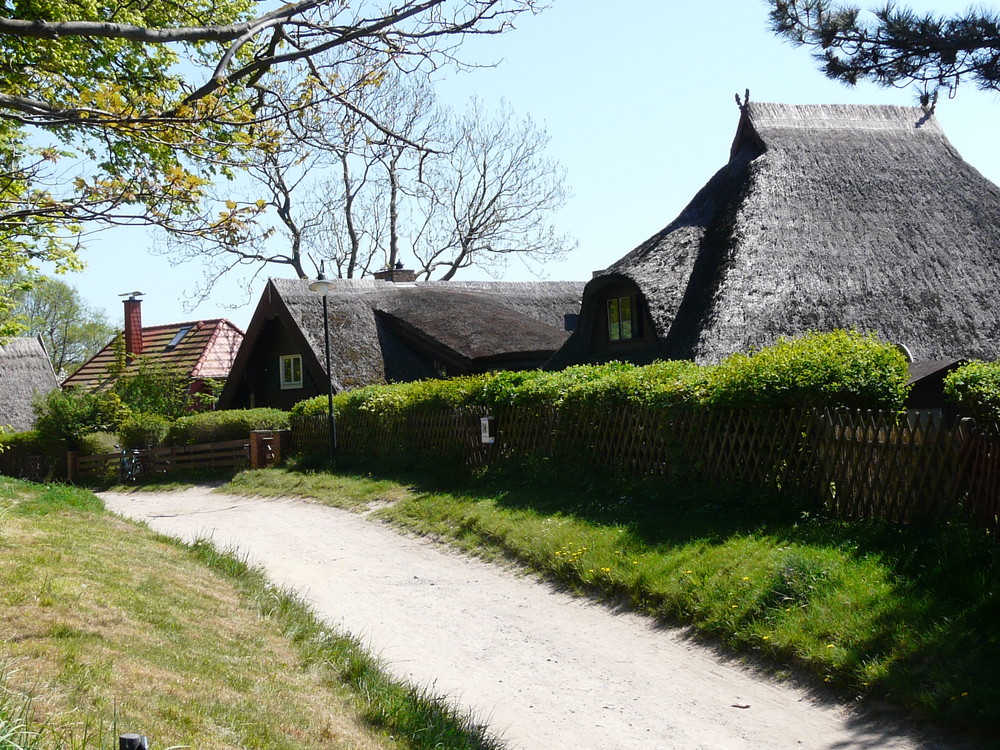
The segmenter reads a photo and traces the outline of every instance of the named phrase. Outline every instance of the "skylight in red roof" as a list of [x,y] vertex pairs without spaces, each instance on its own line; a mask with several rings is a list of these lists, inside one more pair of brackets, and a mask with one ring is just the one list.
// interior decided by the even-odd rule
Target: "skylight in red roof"
[[184,337],[193,327],[193,325],[188,325],[179,329],[178,331],[170,341],[164,348],[163,351],[166,352],[173,351]]

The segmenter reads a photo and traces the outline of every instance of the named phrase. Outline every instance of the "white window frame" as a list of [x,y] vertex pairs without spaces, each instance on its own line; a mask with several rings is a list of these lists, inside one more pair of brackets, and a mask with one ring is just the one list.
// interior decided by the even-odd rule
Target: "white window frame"
[[[301,355],[296,354],[292,355],[283,355],[279,357],[279,382],[281,390],[301,389],[303,385],[303,380],[302,359]],[[290,366],[292,375],[298,375],[297,380],[286,378],[286,365]]]

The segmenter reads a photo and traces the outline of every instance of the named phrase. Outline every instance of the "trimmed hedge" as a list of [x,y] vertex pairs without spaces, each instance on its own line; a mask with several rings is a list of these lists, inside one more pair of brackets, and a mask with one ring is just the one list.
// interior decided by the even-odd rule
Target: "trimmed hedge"
[[36,430],[13,433],[0,432],[0,474],[13,477],[24,478],[38,481],[46,478],[51,472],[52,460],[46,453],[42,438]]
[[996,431],[1000,428],[1000,362],[972,361],[948,374],[944,379],[944,391],[946,399],[957,406],[963,414],[973,417],[981,428]]
[[127,450],[156,448],[161,447],[164,443],[171,425],[171,420],[158,414],[138,413],[130,416],[123,421],[118,430],[118,436],[122,447]]
[[233,410],[200,413],[179,418],[171,424],[166,436],[165,445],[177,446],[229,441],[247,438],[252,430],[289,429],[289,413],[279,409],[269,408],[255,408],[257,409]]
[[[491,408],[510,406],[560,407],[573,404],[608,405],[636,404],[657,408],[681,406],[696,408],[767,409],[816,406],[900,410],[907,394],[907,361],[898,349],[872,335],[845,330],[827,333],[809,333],[795,338],[781,339],[772,346],[747,354],[733,355],[717,365],[700,366],[688,361],[660,361],[644,367],[618,362],[589,366],[574,366],[558,372],[518,371],[367,387],[335,395],[335,412],[346,417],[357,410],[387,416],[421,408],[475,406]],[[291,413],[300,417],[327,413],[327,396],[321,396],[295,404]]]
[[808,333],[795,338],[781,338],[774,345],[749,354],[734,354],[714,368],[705,368],[706,378],[698,399],[704,405],[728,408],[843,407],[861,409],[897,410],[902,407],[908,392],[908,366],[904,355],[894,346],[880,340],[873,334],[839,330],[827,333]]
[[114,433],[105,431],[96,431],[85,435],[80,439],[79,446],[80,453],[84,455],[97,455],[114,453],[118,452],[119,437]]

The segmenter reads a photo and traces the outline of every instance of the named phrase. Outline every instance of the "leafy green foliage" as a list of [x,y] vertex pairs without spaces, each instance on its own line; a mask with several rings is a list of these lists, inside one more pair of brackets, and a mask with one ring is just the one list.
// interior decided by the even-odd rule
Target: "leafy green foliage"
[[[717,365],[701,367],[686,361],[660,361],[644,367],[618,362],[589,366],[573,366],[557,372],[526,371],[508,372],[388,385],[375,385],[335,395],[335,411],[343,416],[358,410],[386,417],[415,409],[445,406],[481,406],[491,408],[518,406],[562,408],[581,405],[632,404],[658,408],[676,407],[762,409],[820,406],[898,410],[906,398],[908,377],[906,360],[895,347],[872,336],[843,330],[826,333],[809,333],[796,338],[780,340],[772,346],[750,354],[735,354]],[[297,417],[326,414],[327,400],[323,395],[294,405],[291,413]]]
[[753,353],[732,355],[717,366],[705,369],[706,379],[699,386],[699,401],[705,405],[729,408],[770,408],[824,406],[893,410],[901,408],[907,393],[908,372],[905,357],[898,349],[870,334],[839,330],[828,333],[808,333],[795,338],[781,338],[773,345]]
[[289,413],[278,409],[268,408],[208,412],[181,417],[171,424],[165,442],[170,445],[187,445],[234,440],[246,438],[252,430],[287,429],[289,424]]
[[[0,431],[0,474],[13,477],[41,478],[31,476],[34,471],[38,458],[46,455],[45,448],[37,430],[15,433],[7,433]],[[48,474],[47,461],[41,466],[39,467],[41,476]]]
[[97,393],[54,390],[34,404],[36,416],[36,430],[47,454],[53,455],[81,448],[81,440],[86,434],[100,431],[113,432],[122,418],[127,415],[127,409],[114,393]]
[[137,357],[129,368],[116,378],[110,389],[128,408],[130,412],[156,414],[172,419],[185,415],[189,400],[188,395],[190,379],[182,372],[149,358]]
[[97,431],[89,433],[81,437],[79,450],[81,454],[88,455],[97,455],[113,453],[117,452],[118,440],[118,436],[112,432]]
[[[0,55],[9,62],[0,86],[5,99],[0,134],[3,179],[0,198],[6,209],[0,212],[0,277],[9,278],[19,271],[34,269],[34,260],[53,262],[61,270],[80,270],[76,247],[83,223],[110,219],[125,206],[152,223],[163,223],[191,211],[215,169],[208,157],[221,157],[243,135],[210,119],[225,112],[228,98],[216,94],[198,106],[179,109],[190,92],[184,85],[186,66],[206,64],[206,54],[219,53],[220,46],[204,42],[186,45],[184,53],[176,46],[122,38],[101,38],[79,33],[64,33],[48,39],[7,32],[0,34]],[[59,0],[14,0],[4,4],[3,16],[17,22],[97,22],[155,28],[224,23],[246,17],[251,5],[247,0],[195,0],[181,5],[161,0],[119,2],[63,2]],[[66,178],[68,160],[88,163],[87,177]],[[247,119],[242,105],[229,98],[227,115]],[[143,117],[173,110],[177,119],[141,122]]]
[[[261,198],[237,202],[209,188],[215,180],[244,172],[256,156],[273,156],[283,145],[305,137],[325,115],[317,107],[333,101],[381,128],[378,137],[395,144],[414,146],[405,132],[398,138],[386,108],[352,96],[358,90],[377,90],[389,69],[405,69],[409,73],[451,60],[460,38],[472,33],[503,33],[518,14],[538,11],[538,0],[402,0],[396,4],[337,0],[279,3],[238,0],[5,0],[0,18],[0,58],[6,62],[0,88],[0,279],[47,260],[62,270],[80,270],[79,243],[87,227],[143,223],[165,229],[174,238],[210,238],[229,248],[265,241],[274,227],[258,225],[269,203]],[[3,318],[11,304],[0,288],[0,335],[7,333]]]
[[172,422],[161,415],[140,412],[132,414],[123,420],[118,430],[121,447],[128,450],[154,448],[163,445]]
[[950,17],[931,12],[918,13],[901,3],[880,3],[864,14],[857,5],[836,0],[770,0],[772,31],[795,44],[811,47],[822,70],[828,77],[853,85],[864,79],[896,88],[916,83],[922,90],[920,102],[926,106],[936,101],[939,88],[953,95],[962,80],[973,80],[981,90],[1000,89],[1000,47],[997,43],[1000,14],[977,5]]
[[949,373],[944,380],[944,392],[947,400],[958,406],[963,413],[974,418],[983,429],[995,429],[1000,423],[1000,362],[973,361]]

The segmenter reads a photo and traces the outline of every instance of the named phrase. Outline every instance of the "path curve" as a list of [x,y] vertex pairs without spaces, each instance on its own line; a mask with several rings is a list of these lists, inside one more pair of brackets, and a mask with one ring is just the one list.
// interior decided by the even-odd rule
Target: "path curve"
[[623,613],[564,594],[531,578],[460,554],[431,541],[407,535],[353,513],[302,500],[250,498],[214,493],[207,487],[174,492],[101,493],[109,510],[148,523],[154,530],[189,540],[209,536],[220,548],[236,548],[265,569],[273,582],[296,589],[326,621],[364,641],[396,675],[445,695],[473,712],[518,750],[703,750],[945,750],[943,745],[901,735],[888,726],[870,722],[843,707],[820,703],[798,688],[757,677],[685,638],[684,631],[659,627],[646,617]]

